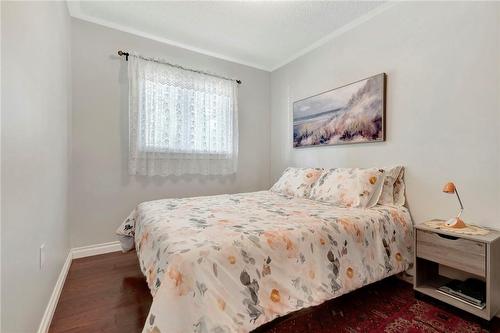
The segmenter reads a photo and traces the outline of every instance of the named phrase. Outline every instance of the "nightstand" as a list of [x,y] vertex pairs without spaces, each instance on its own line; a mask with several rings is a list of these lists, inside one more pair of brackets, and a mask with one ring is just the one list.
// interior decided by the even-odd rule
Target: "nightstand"
[[[492,229],[489,234],[483,236],[458,234],[449,231],[432,228],[423,224],[415,225],[415,261],[415,267],[414,290],[421,293],[449,304],[487,320],[491,320],[500,310],[500,232]],[[468,278],[475,278],[486,282],[486,308],[480,309],[453,297],[437,291],[438,288],[453,279],[464,280]]]

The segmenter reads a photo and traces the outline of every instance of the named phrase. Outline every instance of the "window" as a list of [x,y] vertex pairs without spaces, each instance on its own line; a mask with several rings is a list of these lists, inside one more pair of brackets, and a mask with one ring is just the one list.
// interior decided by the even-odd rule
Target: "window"
[[146,151],[172,153],[215,154],[229,155],[232,150],[232,124],[230,120],[231,116],[232,96],[209,91],[197,90],[191,87],[180,87],[150,80],[145,80],[145,102],[147,110],[144,120],[146,126],[140,126],[141,150]]
[[129,159],[129,170],[131,174],[152,175],[208,174],[219,175],[229,174],[236,172],[238,151],[236,83],[230,80],[185,70],[156,62],[141,59],[137,57],[130,57],[129,64],[129,136],[130,140]]

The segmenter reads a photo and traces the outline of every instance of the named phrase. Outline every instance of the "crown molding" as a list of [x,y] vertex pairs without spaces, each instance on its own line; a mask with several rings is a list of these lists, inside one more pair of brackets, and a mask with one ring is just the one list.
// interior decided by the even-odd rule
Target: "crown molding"
[[75,18],[110,28],[152,40],[184,49],[205,55],[220,59],[239,64],[270,72],[270,67],[264,65],[248,62],[244,60],[228,56],[186,44],[176,41],[168,39],[152,34],[139,30],[121,25],[107,20],[94,17],[84,14],[82,10],[81,11],[80,1],[73,1],[67,0],[67,4],[70,15]]
[[273,66],[268,66],[263,64],[253,63],[237,58],[228,56],[165,38],[136,29],[127,27],[107,20],[94,17],[84,14],[80,5],[80,1],[74,1],[66,0],[70,15],[75,18],[113,29],[121,31],[145,38],[191,51],[216,58],[270,72],[272,72],[282,67],[304,55],[322,46],[341,35],[368,21],[378,15],[395,6],[399,2],[388,2],[381,5],[354,20],[335,30],[331,33],[297,52],[283,61]]
[[273,67],[270,71],[272,72],[282,67],[304,55],[324,45],[332,40],[337,37],[343,34],[368,21],[378,15],[395,6],[399,2],[387,2],[377,7],[363,15],[339,28],[335,30],[331,33],[299,51],[284,61]]

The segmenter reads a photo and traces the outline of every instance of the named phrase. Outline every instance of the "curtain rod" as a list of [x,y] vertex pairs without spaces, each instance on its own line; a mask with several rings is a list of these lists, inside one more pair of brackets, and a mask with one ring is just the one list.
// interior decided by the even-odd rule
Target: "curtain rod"
[[179,65],[170,63],[152,58],[145,57],[137,55],[130,54],[130,53],[120,50],[117,52],[119,56],[125,56],[125,60],[128,61],[129,56],[133,56],[148,61],[156,62],[180,69],[189,71],[203,74],[219,78],[227,80],[234,81],[238,84],[241,84],[242,82],[241,80],[235,79],[230,78],[198,70],[184,67]]

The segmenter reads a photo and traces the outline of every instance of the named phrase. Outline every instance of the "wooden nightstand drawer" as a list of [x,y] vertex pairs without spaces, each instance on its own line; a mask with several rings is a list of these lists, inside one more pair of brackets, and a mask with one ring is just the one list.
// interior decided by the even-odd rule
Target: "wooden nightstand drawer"
[[454,268],[477,275],[482,277],[486,277],[486,244],[482,242],[456,237],[451,237],[433,232],[417,230],[417,257],[423,258],[429,260]]
[[[415,226],[415,237],[414,266],[415,272],[414,289],[418,292],[449,304],[485,319],[489,320],[500,311],[500,231],[491,229],[484,235],[459,234],[448,230],[436,229],[423,223]],[[464,280],[472,278],[485,282],[486,292],[486,300],[484,308],[477,307],[470,303],[450,296],[439,291],[440,287],[448,283],[453,279]]]

